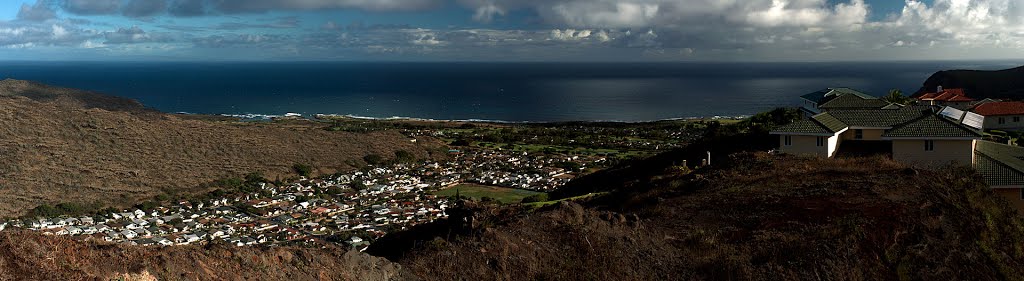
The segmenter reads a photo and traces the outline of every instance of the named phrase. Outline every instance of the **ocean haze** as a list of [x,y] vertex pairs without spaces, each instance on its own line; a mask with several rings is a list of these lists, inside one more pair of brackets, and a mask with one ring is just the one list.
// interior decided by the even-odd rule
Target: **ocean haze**
[[527,121],[643,121],[675,118],[749,115],[776,107],[796,105],[798,95],[828,87],[851,87],[876,95],[883,95],[892,87],[913,93],[935,71],[950,69],[1002,69],[1018,66],[1019,62],[993,61],[941,61],[935,62],[735,63],[382,63],[378,62],[210,63],[126,62],[122,63],[88,62],[6,62],[0,70],[0,76],[101,92],[136,99],[161,111],[212,114],[282,114],[287,112],[340,114],[373,117],[410,117],[436,119]]

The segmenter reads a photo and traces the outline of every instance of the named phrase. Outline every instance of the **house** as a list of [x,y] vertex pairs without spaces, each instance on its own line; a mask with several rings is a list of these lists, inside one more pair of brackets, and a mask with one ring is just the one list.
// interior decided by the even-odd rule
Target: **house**
[[998,194],[1004,197],[1020,211],[1024,211],[1024,148],[991,142],[983,141],[977,144],[976,149],[976,159],[975,168],[986,180],[991,188]]
[[983,128],[986,130],[1005,130],[1024,131],[1024,106],[1024,102],[1014,101],[1006,101],[1004,102],[994,102],[984,103],[976,106],[972,111],[980,115],[984,116],[984,121]]
[[[886,154],[899,161],[920,167],[934,167],[955,163],[962,165],[973,165],[975,143],[982,138],[979,116],[950,107],[939,109],[931,106],[894,106],[878,103],[875,109],[860,109],[855,106],[843,107],[823,107],[823,105],[846,99],[870,100],[854,93],[845,93],[816,107],[823,112],[775,129],[771,134],[780,136],[779,152],[830,158],[842,153],[853,155],[872,154]],[[803,95],[802,100],[809,101],[808,95]],[[867,106],[868,101],[858,105]]]
[[771,133],[775,135],[780,135],[780,151],[785,153],[803,155],[826,157],[833,157],[838,149],[839,141],[839,135],[848,130],[847,126],[833,116],[827,113],[819,113],[808,118],[797,121],[779,128]]
[[857,155],[856,150],[867,148],[874,152],[889,155],[895,160],[919,167],[934,168],[950,164],[974,167],[996,193],[1009,199],[1019,211],[1024,212],[1024,148],[982,140],[981,130],[995,118],[1019,115],[1024,116],[1024,103],[986,102],[976,107],[974,112],[967,112],[950,105],[942,108],[929,105],[897,106],[885,106],[875,109],[831,109],[778,128],[770,133],[780,137],[779,152],[828,158],[847,155]]
[[892,140],[892,159],[917,166],[936,167],[953,163],[960,165],[970,166],[974,164],[974,154],[975,146],[982,136],[978,129],[962,125],[959,120],[954,120],[938,114],[927,114],[907,123],[897,126],[883,134],[882,140]]
[[975,99],[968,97],[963,89],[959,88],[951,89],[945,89],[941,86],[937,86],[936,92],[930,93],[924,93],[915,97],[919,102],[926,105],[941,106],[948,106],[960,109],[965,109],[976,102]]

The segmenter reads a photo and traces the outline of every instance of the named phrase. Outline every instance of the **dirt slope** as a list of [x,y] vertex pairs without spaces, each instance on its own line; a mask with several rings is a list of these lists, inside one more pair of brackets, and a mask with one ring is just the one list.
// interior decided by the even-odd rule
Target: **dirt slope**
[[407,150],[420,157],[428,157],[428,152],[436,151],[441,144],[433,139],[424,138],[416,142],[396,132],[380,132],[364,134],[324,131],[322,125],[309,122],[293,122],[266,124],[205,121],[148,110],[133,101],[69,89],[57,88],[22,81],[0,80],[0,214],[19,214],[42,203],[74,202],[87,203],[98,201],[106,205],[132,205],[164,192],[173,193],[194,191],[198,185],[232,175],[261,172],[271,179],[280,176],[292,176],[291,166],[298,163],[312,165],[322,174],[350,168],[368,154],[391,156],[398,150]]

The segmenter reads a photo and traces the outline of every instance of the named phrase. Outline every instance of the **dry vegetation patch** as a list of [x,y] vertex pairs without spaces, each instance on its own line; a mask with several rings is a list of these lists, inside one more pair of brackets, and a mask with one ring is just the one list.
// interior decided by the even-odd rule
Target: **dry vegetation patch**
[[509,223],[484,229],[446,244],[433,243],[399,259],[420,277],[442,280],[488,279],[509,280],[644,280],[734,279],[785,280],[827,279],[836,280],[997,280],[1021,278],[1024,261],[1024,221],[1002,198],[992,193],[970,170],[952,167],[939,171],[916,170],[884,158],[866,158],[831,160],[794,158],[750,153],[737,155],[713,169],[704,169],[691,174],[662,175],[584,205],[566,202],[552,208],[520,217]]

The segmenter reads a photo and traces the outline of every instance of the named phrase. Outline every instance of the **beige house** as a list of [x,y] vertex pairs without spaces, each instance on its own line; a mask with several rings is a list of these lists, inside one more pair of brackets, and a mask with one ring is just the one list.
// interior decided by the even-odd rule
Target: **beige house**
[[928,114],[918,119],[898,126],[884,133],[881,139],[892,141],[892,158],[898,161],[922,167],[935,167],[952,164],[966,166],[971,166],[974,162],[974,152],[976,143],[982,136],[978,130],[968,127],[946,117],[935,114]]
[[827,113],[822,113],[813,116],[807,119],[801,120],[787,126],[788,130],[779,131],[774,133],[780,136],[780,150],[786,153],[800,155],[826,157],[834,157],[842,140],[841,135],[847,131],[847,126],[837,119]]
[[1024,102],[991,102],[982,104],[976,106],[972,111],[980,115],[984,116],[984,123],[983,128],[986,130],[1009,130],[1020,131],[1024,130]]

